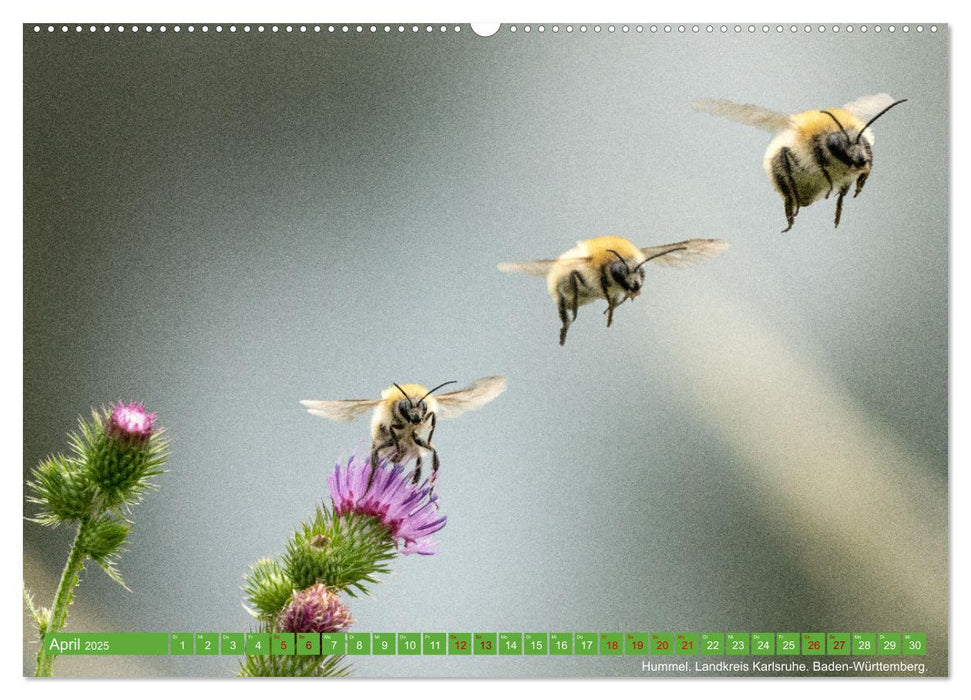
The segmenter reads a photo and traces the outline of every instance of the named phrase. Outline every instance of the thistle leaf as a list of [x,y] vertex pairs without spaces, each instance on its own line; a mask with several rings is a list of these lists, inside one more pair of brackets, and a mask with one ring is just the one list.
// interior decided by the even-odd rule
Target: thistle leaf
[[23,595],[26,609],[37,625],[39,630],[46,630],[49,612],[46,608],[38,608],[35,604],[32,595],[25,584],[23,587]]

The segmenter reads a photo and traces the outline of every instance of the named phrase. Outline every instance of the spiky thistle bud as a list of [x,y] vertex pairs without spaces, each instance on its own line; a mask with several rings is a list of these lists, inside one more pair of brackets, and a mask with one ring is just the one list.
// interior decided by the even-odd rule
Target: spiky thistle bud
[[147,412],[143,403],[130,402],[127,406],[121,402],[111,405],[111,412],[106,421],[106,434],[111,440],[124,441],[133,445],[143,445],[148,442],[154,432],[153,424],[157,414]]
[[323,584],[316,584],[306,589],[294,592],[291,600],[278,616],[276,626],[280,632],[309,632],[313,633],[334,632],[342,632],[348,629],[354,621],[348,608],[339,600],[338,596]]
[[158,432],[153,425],[156,414],[147,412],[143,404],[132,402],[127,405],[120,402],[111,405],[109,413],[94,413],[94,423],[88,431],[83,431],[81,448],[87,457],[88,472],[92,481],[103,495],[107,506],[112,507],[124,502],[130,503],[137,502],[141,494],[148,486],[148,479],[161,472],[157,468],[164,460],[165,445],[157,439]]
[[272,620],[289,600],[294,589],[294,584],[280,565],[271,559],[265,558],[256,562],[245,577],[246,584],[244,590],[250,603],[253,607],[255,616],[265,621]]
[[296,589],[305,589],[316,583],[323,583],[332,589],[346,591],[352,595],[357,591],[366,593],[366,584],[377,582],[373,575],[388,572],[387,562],[394,558],[395,551],[394,542],[388,538],[386,529],[378,519],[350,513],[341,517],[325,507],[319,507],[309,523],[304,523],[288,543],[283,563],[287,575]]
[[61,455],[56,455],[46,459],[33,470],[32,478],[27,484],[30,494],[27,500],[41,506],[41,510],[32,520],[42,524],[54,526],[66,521],[77,520],[90,513],[96,492],[96,488],[81,465]]

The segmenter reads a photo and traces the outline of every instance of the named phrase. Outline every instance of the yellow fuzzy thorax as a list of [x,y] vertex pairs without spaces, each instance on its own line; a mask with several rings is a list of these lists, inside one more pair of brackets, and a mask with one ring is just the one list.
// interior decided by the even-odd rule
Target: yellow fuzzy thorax
[[602,236],[596,238],[580,241],[579,246],[585,249],[587,255],[591,258],[591,262],[594,267],[600,267],[617,259],[610,250],[615,251],[626,260],[639,260],[643,255],[640,249],[628,240],[617,236]]
[[[400,384],[400,386],[410,398],[416,401],[425,395],[428,391],[426,387],[416,384]],[[392,385],[392,386],[382,391],[382,399],[393,401],[404,398],[398,388]]]
[[[818,134],[838,131],[839,128],[830,116],[818,110],[811,110],[794,115],[792,119],[799,136],[806,139],[812,138]],[[849,135],[853,136],[864,126],[864,122],[851,113],[841,108],[826,109],[840,122]]]

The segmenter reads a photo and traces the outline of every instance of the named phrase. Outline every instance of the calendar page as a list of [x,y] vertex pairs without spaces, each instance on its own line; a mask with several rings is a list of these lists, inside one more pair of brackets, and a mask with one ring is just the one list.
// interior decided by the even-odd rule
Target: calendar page
[[949,30],[947,24],[357,23],[226,23],[23,24],[23,329],[24,675],[64,677],[234,677],[481,678],[791,676],[948,676],[948,350]]

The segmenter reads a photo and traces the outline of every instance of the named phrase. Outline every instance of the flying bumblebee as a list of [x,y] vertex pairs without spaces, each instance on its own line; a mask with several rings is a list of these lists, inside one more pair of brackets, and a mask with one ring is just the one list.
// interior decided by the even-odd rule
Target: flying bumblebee
[[692,264],[698,260],[717,256],[728,247],[729,243],[716,239],[693,239],[661,246],[641,248],[623,238],[615,236],[604,236],[578,242],[576,246],[554,259],[528,262],[500,263],[498,267],[500,271],[546,277],[549,294],[557,305],[562,326],[560,330],[560,346],[564,345],[569,327],[577,316],[578,307],[600,299],[606,300],[607,327],[611,327],[614,309],[625,301],[635,299],[641,292],[645,276],[644,265],[649,262],[667,266],[680,266]]
[[782,232],[790,231],[800,209],[837,192],[834,225],[838,227],[842,213],[843,201],[851,186],[855,184],[854,198],[859,195],[872,169],[874,135],[868,127],[888,110],[906,100],[895,101],[890,95],[883,93],[860,98],[839,108],[805,111],[791,116],[748,104],[738,104],[725,100],[691,102],[694,108],[777,133],[764,154],[764,168],[772,184],[782,197],[788,226]]
[[416,462],[412,483],[420,481],[423,454],[430,453],[432,458],[431,486],[435,484],[440,464],[438,455],[431,443],[438,418],[451,418],[467,411],[478,409],[495,398],[505,390],[505,377],[495,376],[480,379],[464,389],[433,396],[435,391],[456,381],[445,382],[429,390],[418,384],[393,385],[383,391],[380,399],[360,399],[329,401],[301,400],[309,413],[341,422],[349,422],[355,420],[368,411],[372,411],[371,432],[371,473],[368,483],[369,488],[379,458],[387,458],[396,464],[403,464],[414,458]]

